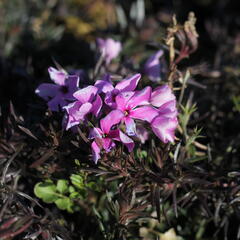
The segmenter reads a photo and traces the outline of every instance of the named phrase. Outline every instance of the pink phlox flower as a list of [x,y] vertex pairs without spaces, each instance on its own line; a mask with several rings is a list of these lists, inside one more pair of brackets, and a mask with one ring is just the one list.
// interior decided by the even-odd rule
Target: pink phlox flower
[[74,100],[73,93],[78,90],[79,78],[77,75],[71,75],[67,74],[64,70],[58,70],[52,67],[51,66],[48,70],[51,79],[54,83],[55,84],[48,83],[44,83],[39,85],[35,92],[38,95],[46,101],[48,101],[48,106],[51,111],[58,111],[65,106],[70,102]]
[[115,99],[118,94],[122,92],[130,91],[134,91],[136,88],[141,76],[140,74],[136,74],[123,80],[116,84],[116,86],[114,87],[111,81],[110,76],[108,73],[107,75],[105,75],[103,80],[100,80],[96,81],[95,86],[100,90],[97,92],[102,93],[106,94],[105,95],[105,103],[113,109],[117,108],[116,107],[116,104]]
[[97,162],[100,157],[100,153],[103,148],[106,152],[112,151],[111,150],[115,145],[114,140],[117,141],[121,142],[127,147],[129,152],[133,150],[134,146],[134,143],[132,139],[131,139],[118,129],[113,129],[113,125],[114,126],[120,123],[122,116],[123,118],[123,114],[121,111],[117,110],[113,110],[104,118],[100,120],[100,128],[94,127],[90,133],[89,139],[94,139],[94,140],[91,145],[93,158],[94,162],[97,163]]
[[150,103],[158,109],[158,116],[157,116],[152,120],[151,125],[153,132],[165,143],[170,142],[174,142],[175,133],[175,129],[176,129],[178,124],[178,120],[177,118],[178,112],[176,106],[176,98],[168,85],[164,85],[160,87],[159,87],[155,90],[152,93]]
[[105,39],[99,38],[97,40],[97,45],[104,58],[106,62],[106,64],[108,64],[110,63],[112,59],[116,58],[119,54],[122,48],[122,47],[121,43],[110,38]]
[[68,120],[67,124],[66,129],[68,129],[79,124],[80,122],[85,120],[87,115],[87,114],[92,113],[97,117],[99,116],[102,105],[102,101],[100,96],[97,93],[98,89],[96,87],[92,86],[88,86],[75,92],[73,95],[76,100],[77,98],[77,100],[63,108],[66,110],[68,116]]
[[150,123],[154,117],[155,118],[158,114],[158,110],[151,106],[150,103],[151,91],[151,87],[145,87],[143,90],[134,92],[132,91],[120,93],[120,94],[116,96],[116,102],[118,111],[119,109],[124,114],[121,120],[125,122],[126,128],[126,132],[129,136],[133,136],[136,135],[136,125],[134,119],[136,119],[146,121]]
[[178,121],[177,118],[169,118],[161,116],[157,116],[159,117],[154,118],[151,124],[152,129],[155,134],[165,143],[170,142],[174,142],[175,132],[176,129],[178,125]]
[[154,54],[149,57],[144,66],[144,72],[148,77],[151,81],[155,82],[159,82],[161,79],[161,71],[162,65],[161,67],[160,59],[163,55],[163,51],[161,49]]
[[169,86],[167,85],[163,85],[157,88],[152,92],[150,101],[152,105],[158,108],[164,104],[168,102],[173,100],[176,101],[176,97],[175,96],[172,92]]
[[164,117],[171,118],[176,118],[178,114],[178,112],[176,106],[176,100],[172,100],[168,102],[167,102],[160,107],[158,109],[159,115]]

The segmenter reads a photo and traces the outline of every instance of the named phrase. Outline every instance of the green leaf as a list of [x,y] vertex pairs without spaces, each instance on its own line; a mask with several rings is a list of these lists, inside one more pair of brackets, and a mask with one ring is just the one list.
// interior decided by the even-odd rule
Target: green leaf
[[138,152],[137,150],[137,157],[142,159],[147,157],[147,152],[144,150],[141,151],[140,148]]
[[68,188],[69,193],[71,193],[75,192],[75,188],[73,186],[69,186],[69,190]]
[[72,203],[70,199],[68,198],[60,198],[56,200],[55,203],[59,209],[64,210],[71,208],[73,204]]
[[34,188],[34,192],[37,197],[42,199],[44,202],[48,203],[52,203],[58,199],[58,196],[56,192],[56,186],[51,182],[44,182],[46,183],[41,182],[39,183],[37,183]]
[[202,129],[195,128],[193,133],[192,136],[188,137],[186,145],[186,149],[187,148],[192,144],[193,144],[195,140],[204,137],[200,135],[200,134],[202,130]]
[[94,205],[93,208],[93,212],[96,216],[98,219],[102,219],[102,217],[98,211],[95,207]]
[[75,159],[75,164],[78,166],[80,166],[80,161],[77,159]]
[[188,148],[188,152],[191,156],[195,156],[196,152],[196,147],[193,145],[189,145]]
[[70,177],[71,183],[76,187],[79,189],[83,189],[84,187],[84,181],[82,176],[76,174],[72,174]]
[[81,195],[77,192],[73,192],[69,195],[70,199],[82,198],[81,197]]
[[180,105],[182,111],[179,115],[179,119],[182,126],[184,128],[186,127],[193,112],[195,112],[197,109],[195,104],[191,105],[188,103],[187,102],[186,106]]
[[195,157],[188,159],[187,158],[187,162],[188,162],[192,163],[201,161],[207,159],[207,156],[197,156],[199,157]]
[[57,185],[56,190],[62,194],[64,194],[68,192],[68,181],[63,179],[61,179],[57,181]]

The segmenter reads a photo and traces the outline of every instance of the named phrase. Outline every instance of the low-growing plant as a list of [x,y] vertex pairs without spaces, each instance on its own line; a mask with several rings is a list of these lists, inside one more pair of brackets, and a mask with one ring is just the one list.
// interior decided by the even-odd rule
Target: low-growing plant
[[[142,239],[179,240],[235,239],[239,237],[239,165],[238,161],[239,141],[237,122],[239,115],[239,105],[237,73],[232,67],[219,66],[217,70],[211,70],[207,63],[200,64],[198,55],[191,56],[198,48],[199,42],[195,15],[191,12],[185,22],[178,21],[176,16],[165,13],[150,19],[145,17],[145,9],[151,8],[151,2],[140,0],[127,2],[99,0],[92,4],[87,1],[46,1],[46,10],[43,3],[37,3],[35,10],[37,17],[28,17],[27,22],[35,45],[41,44],[38,50],[41,54],[27,58],[26,72],[15,69],[9,72],[4,68],[3,77],[10,76],[17,79],[21,76],[25,81],[18,90],[27,82],[31,84],[30,96],[22,117],[13,105],[25,107],[25,100],[9,104],[9,109],[3,106],[0,110],[0,166],[0,239],[76,239],[137,240]],[[12,56],[14,47],[21,39],[20,35],[12,42],[8,27],[0,31],[10,43],[3,48],[3,56]],[[33,14],[28,12],[36,1],[30,1],[16,16],[15,20],[10,17],[4,20],[4,24],[18,24],[17,20]],[[215,68],[226,48],[219,43],[221,47],[214,61]],[[51,58],[41,49],[47,49],[53,56],[54,67],[47,68]],[[85,50],[80,43],[89,47],[89,56],[85,55]],[[12,7],[11,3],[0,3],[0,6]],[[229,56],[222,56],[230,66]],[[84,64],[87,57],[92,64]],[[101,31],[107,26],[112,26],[106,31]],[[158,24],[164,17],[164,24]],[[28,94],[19,93],[20,97]],[[224,77],[218,77],[224,72]]]

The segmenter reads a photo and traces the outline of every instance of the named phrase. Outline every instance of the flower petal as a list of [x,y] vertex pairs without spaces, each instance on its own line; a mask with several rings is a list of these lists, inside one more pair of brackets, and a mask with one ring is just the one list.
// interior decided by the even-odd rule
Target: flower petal
[[158,109],[159,115],[165,117],[169,118],[173,118],[177,117],[178,113],[176,106],[176,100],[171,100],[173,101],[170,101],[164,104]]
[[74,77],[72,76],[70,77],[65,80],[66,84],[66,85],[62,87],[64,88],[60,88],[60,90],[63,96],[63,98],[69,101],[73,101],[77,99],[72,95],[78,90],[78,86],[77,88],[79,80],[80,79],[76,76]]
[[136,125],[133,119],[129,117],[126,117],[125,120],[126,127],[126,131],[127,135],[131,136],[135,136],[136,134]]
[[61,86],[65,85],[65,79],[67,78],[67,74],[62,70],[63,71],[59,70],[58,70],[52,67],[50,67],[49,66],[48,71],[50,75],[51,80],[53,80],[57,85],[61,85]]
[[116,58],[119,54],[122,48],[121,45],[122,44],[118,41],[116,41],[110,38],[108,38],[107,40],[106,38],[104,52],[106,63],[107,64],[109,64],[110,63],[112,59]]
[[150,67],[149,65],[147,69],[146,66],[144,71],[145,73],[151,81],[156,82],[160,82],[161,80],[160,73],[161,75],[161,68],[160,63],[159,63],[155,65]]
[[65,82],[69,89],[69,92],[72,94],[78,90],[79,83],[79,79],[80,80],[78,75],[69,75]]
[[96,87],[92,86],[89,86],[79,90],[72,95],[82,103],[84,103],[91,102],[95,96],[98,90]]
[[131,152],[133,150],[134,146],[134,141],[122,132],[120,130],[119,132],[119,136],[122,143],[127,147],[129,152]]
[[111,130],[109,133],[109,137],[110,137],[114,140],[121,142],[127,147],[129,152],[131,152],[132,151],[134,147],[134,143],[132,139],[130,138],[125,134],[121,131],[117,129],[118,130]]
[[100,150],[101,152],[100,148],[94,140],[91,145],[92,150],[92,154],[93,160],[95,163],[95,165],[98,161],[99,158],[100,160]]
[[68,115],[67,123],[66,126],[66,130],[68,130],[73,127],[78,125],[79,123],[80,122],[76,120],[72,115]]
[[113,129],[115,130],[110,130],[108,134],[108,137],[114,140],[120,141],[119,136],[119,129]]
[[59,86],[58,86],[54,84],[43,83],[42,85],[41,83],[35,91],[36,94],[42,98],[47,101],[48,100],[50,99],[48,98],[52,98],[56,96],[59,90]]
[[97,94],[96,98],[92,104],[92,111],[95,116],[98,117],[100,113],[103,103],[101,97]]
[[50,110],[53,111],[60,111],[62,107],[63,108],[66,104],[67,106],[67,102],[60,96],[62,95],[57,95],[57,96],[53,98],[47,103]]
[[64,107],[64,108],[67,112],[70,116],[71,115],[78,109],[79,109],[82,104],[82,103],[78,101],[74,101],[76,102],[71,103]]
[[101,52],[105,59],[107,65],[108,64],[109,64],[112,59],[117,57],[120,52],[122,47],[121,48],[121,43],[110,38],[106,39],[106,40],[99,38],[97,40],[98,49],[99,48]]
[[113,95],[113,91],[109,92],[106,93],[104,101],[105,103],[106,104],[113,109],[115,109],[117,105],[116,106],[115,98],[117,98]]
[[114,88],[110,80],[110,76],[111,75],[107,74],[105,75],[103,80],[97,80],[95,84],[93,85],[98,88],[98,93],[104,92],[103,93],[111,92]]
[[115,88],[121,91],[131,91],[135,90],[136,87],[141,77],[141,74],[135,74],[135,75],[131,77],[124,80],[123,80],[117,84]]
[[149,103],[151,95],[151,87],[145,87],[143,90],[135,92],[135,93],[128,102],[127,105],[128,106],[131,108],[133,108],[137,106],[144,105],[150,104]]
[[112,111],[104,118],[100,120],[100,125],[102,130],[104,134],[108,134],[112,126],[119,123],[122,119],[124,116],[123,112],[119,110],[114,110]]
[[88,138],[91,139],[98,138],[102,138],[103,133],[101,129],[99,128],[95,128],[91,129],[91,130]]
[[163,55],[163,51],[161,50],[159,50],[159,51],[152,55],[147,61],[144,66],[144,73],[148,76],[151,81],[158,82],[161,80],[161,75],[160,77],[161,71],[161,67],[159,58]]
[[168,85],[164,85],[162,86],[157,88],[152,92],[151,99],[150,101],[153,106],[158,107],[159,107],[164,104],[168,102],[176,99],[169,86]]
[[104,150],[108,152],[110,152],[113,147],[115,147],[115,143],[113,142],[111,138],[105,137],[107,138],[102,138],[103,146]]
[[[62,127],[63,129],[67,129],[67,126],[69,117],[67,113],[66,113],[63,118],[62,121]],[[71,129],[71,130],[73,134],[77,134],[78,133],[78,129],[77,126],[73,126]]]
[[102,93],[100,92],[106,93],[112,91],[114,89],[111,83],[103,80],[97,80],[95,84],[93,85],[96,86],[98,89],[98,93]]
[[92,107],[92,104],[90,103],[85,103],[81,105],[80,108],[74,110],[77,110],[73,112],[72,113],[73,116],[76,120],[81,121],[79,120],[84,120],[86,114],[87,114],[91,111]]
[[115,99],[117,107],[117,109],[124,111],[127,109],[127,104],[129,100],[135,93],[132,91],[128,92],[123,92],[117,95]]
[[148,139],[149,133],[146,128],[145,128],[141,126],[137,126],[137,136],[142,144],[144,144]]
[[174,142],[174,136],[175,136],[174,132],[177,127],[178,123],[177,118],[172,118],[174,119],[162,117],[157,117],[152,121],[151,125],[153,132],[165,143],[169,142]]
[[74,126],[79,124],[81,120],[82,121],[83,121],[88,113],[90,113],[92,108],[92,104],[90,103],[85,103],[81,105],[81,103],[77,101],[73,103],[72,103],[65,107],[66,111],[67,111],[69,116],[68,118],[68,122],[66,130]]
[[158,110],[152,107],[148,106],[141,106],[143,107],[139,107],[133,110],[131,110],[129,116],[133,118],[138,119],[145,121],[150,122],[156,117],[160,114],[159,113]]

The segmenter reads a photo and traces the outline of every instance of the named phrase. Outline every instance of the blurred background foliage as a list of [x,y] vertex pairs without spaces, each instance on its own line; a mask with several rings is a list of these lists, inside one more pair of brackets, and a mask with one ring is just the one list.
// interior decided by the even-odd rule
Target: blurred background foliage
[[[240,22],[238,1],[226,0],[107,0],[0,0],[0,152],[1,176],[5,176],[1,182],[0,191],[0,239],[41,239],[140,239],[181,240],[240,239],[239,222],[240,214],[239,201],[240,99]],[[167,161],[163,171],[156,163],[159,158],[158,151],[165,149],[163,145],[155,145],[154,141],[143,146],[135,152],[136,166],[128,168],[130,173],[140,177],[140,184],[128,179],[123,183],[124,175],[118,176],[115,169],[103,165],[96,169],[92,166],[88,170],[87,147],[78,136],[69,143],[70,135],[65,135],[60,146],[56,141],[62,137],[60,118],[45,112],[47,107],[35,96],[34,91],[37,86],[48,79],[47,69],[55,60],[68,70],[84,68],[88,72],[96,64],[95,45],[96,37],[113,37],[125,43],[120,59],[125,65],[134,70],[139,70],[147,56],[163,45],[166,35],[166,29],[171,23],[173,14],[176,14],[178,21],[182,24],[190,11],[194,11],[197,18],[197,30],[199,34],[198,50],[188,59],[184,59],[178,66],[185,77],[188,69],[191,73],[186,83],[187,87],[181,103],[179,120],[185,139],[170,151],[172,157],[160,156]],[[184,186],[178,193],[175,186],[165,181],[161,190],[153,183],[154,200],[155,208],[143,205],[150,197],[143,198],[140,191],[129,193],[126,184],[130,190],[135,183],[144,191],[144,183],[157,178],[165,179]],[[51,199],[52,205],[46,204],[46,192],[42,195],[41,190],[47,186],[52,196],[57,194],[58,198]],[[30,136],[28,131],[19,129],[18,125],[27,127],[40,138],[40,142]],[[40,206],[33,193],[34,185],[39,182],[36,196],[43,200]],[[124,163],[129,164],[127,156],[123,156]],[[110,70],[117,68],[117,63],[113,63]],[[114,162],[119,156],[109,156]],[[141,175],[144,171],[154,173],[147,175]],[[56,205],[69,211],[60,211]],[[9,170],[7,166],[8,160],[12,163]],[[125,196],[129,197],[130,202],[126,202]]]

